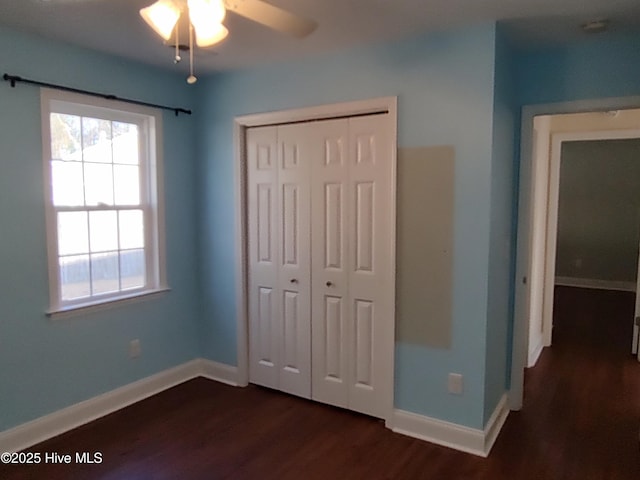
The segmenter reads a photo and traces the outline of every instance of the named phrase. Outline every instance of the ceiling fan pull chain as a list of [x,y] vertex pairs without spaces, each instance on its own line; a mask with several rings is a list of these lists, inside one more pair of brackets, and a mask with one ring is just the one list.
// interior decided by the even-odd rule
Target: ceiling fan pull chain
[[190,75],[187,79],[187,83],[191,84],[195,83],[198,79],[194,76],[193,69],[193,27],[190,23],[189,28],[189,44],[190,66]]
[[175,30],[175,52],[174,63],[176,64],[180,62],[181,60],[180,52],[179,47],[179,23],[176,23]]

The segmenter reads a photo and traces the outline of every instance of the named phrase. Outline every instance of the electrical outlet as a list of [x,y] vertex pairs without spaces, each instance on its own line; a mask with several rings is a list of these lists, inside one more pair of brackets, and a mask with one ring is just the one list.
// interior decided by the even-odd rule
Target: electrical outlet
[[130,358],[137,358],[141,356],[141,346],[140,341],[139,339],[135,339],[130,341],[129,348],[129,354]]
[[459,395],[463,394],[463,375],[455,373],[450,373],[448,379],[448,389],[449,393]]

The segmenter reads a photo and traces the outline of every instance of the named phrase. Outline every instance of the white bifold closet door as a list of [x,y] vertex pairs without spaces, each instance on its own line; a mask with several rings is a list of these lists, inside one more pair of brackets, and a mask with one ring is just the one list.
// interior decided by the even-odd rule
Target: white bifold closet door
[[309,398],[311,393],[310,270],[310,233],[308,224],[310,215],[309,164],[306,160],[308,145],[302,125],[266,127],[250,129],[247,134],[248,162],[248,252],[250,273],[248,278],[250,329],[250,382]]
[[388,121],[381,115],[271,127],[250,128],[247,133],[248,182],[250,382],[259,384],[379,417],[387,415],[391,407],[393,340],[393,254],[392,249],[393,193],[392,144],[387,132]]
[[382,116],[368,116],[328,122],[315,132],[321,146],[312,166],[312,238],[315,243],[312,252],[312,397],[316,400],[383,418],[390,407],[390,372],[393,337],[393,284],[392,242],[390,225],[392,202],[391,141],[387,133],[387,120]]

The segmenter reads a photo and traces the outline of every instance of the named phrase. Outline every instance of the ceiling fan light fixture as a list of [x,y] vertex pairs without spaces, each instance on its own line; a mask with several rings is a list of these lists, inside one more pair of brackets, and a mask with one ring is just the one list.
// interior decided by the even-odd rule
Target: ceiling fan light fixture
[[188,0],[189,17],[190,21],[194,28],[196,36],[196,42],[199,47],[208,47],[216,44],[225,39],[228,34],[228,30],[222,23],[225,17],[226,11],[222,0]]
[[225,39],[228,35],[228,30],[223,24],[218,24],[204,31],[204,35],[200,29],[194,25],[196,36],[196,43],[198,47],[204,48],[212,46],[220,42]]
[[179,6],[172,0],[158,0],[153,4],[140,10],[140,15],[151,28],[165,40],[169,40],[173,30],[180,17],[181,13]]
[[187,5],[189,10],[189,14],[191,22],[198,21],[204,19],[209,22],[218,24],[222,23],[226,15],[226,10],[223,0],[188,0]]
[[592,34],[593,33],[600,33],[604,32],[609,29],[610,23],[609,19],[597,19],[589,21],[581,25],[582,30],[586,33]]
[[[188,24],[189,32],[189,53],[190,75],[187,79],[188,83],[194,83],[197,79],[193,73],[193,57],[194,43],[199,47],[210,47],[222,41],[228,36],[229,32],[223,23],[227,8],[236,14],[280,32],[301,38],[307,36],[316,29],[318,23],[298,16],[263,0],[157,0],[151,5],[139,10],[140,15],[153,30],[167,42],[173,37],[175,50],[174,63],[181,62],[180,47],[180,30],[183,24]],[[188,15],[188,19],[184,18],[180,21],[182,14]]]

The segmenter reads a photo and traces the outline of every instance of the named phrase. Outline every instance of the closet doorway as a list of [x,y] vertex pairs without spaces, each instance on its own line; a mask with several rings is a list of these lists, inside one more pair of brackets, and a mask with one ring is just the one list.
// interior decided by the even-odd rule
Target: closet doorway
[[393,384],[395,309],[395,286],[396,99],[384,98],[373,100],[246,116],[236,119],[238,238],[242,239],[238,264],[238,332],[239,372],[243,384],[252,383],[389,420],[393,409]]

